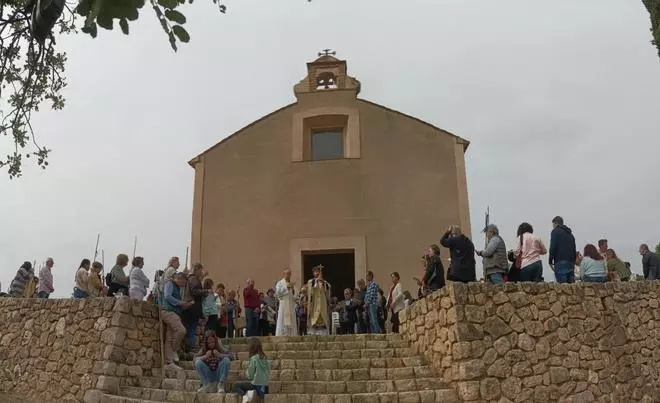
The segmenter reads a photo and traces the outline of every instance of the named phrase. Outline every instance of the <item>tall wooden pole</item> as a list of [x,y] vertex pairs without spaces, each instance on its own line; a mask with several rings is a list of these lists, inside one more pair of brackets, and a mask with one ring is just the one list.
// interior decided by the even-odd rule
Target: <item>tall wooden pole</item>
[[132,258],[134,259],[136,254],[136,250],[138,238],[139,237],[135,236],[134,241],[133,249],[133,253]]
[[97,234],[97,238],[95,248],[93,261],[92,262],[96,261],[98,254],[98,249],[100,238],[100,234],[101,233]]
[[101,258],[102,270],[101,272],[102,282],[103,280],[105,266],[104,259],[104,251],[102,248],[101,253]]
[[[488,244],[488,240],[487,236],[486,231],[485,231],[489,224],[489,216],[490,218],[489,210],[489,206],[487,206],[487,209],[485,213],[485,221],[484,232],[485,244],[484,248],[486,248]],[[488,280],[486,276],[486,270],[484,266],[483,269],[483,274],[484,282],[487,282]]]

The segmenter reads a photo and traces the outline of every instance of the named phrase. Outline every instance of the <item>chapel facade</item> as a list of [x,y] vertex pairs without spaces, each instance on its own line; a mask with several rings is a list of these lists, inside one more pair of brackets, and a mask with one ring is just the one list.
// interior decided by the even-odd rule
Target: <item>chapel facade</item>
[[[391,272],[398,271],[406,289],[415,290],[411,277],[422,275],[421,257],[432,243],[437,243],[449,224],[459,224],[467,235],[471,231],[464,154],[470,144],[467,140],[408,115],[360,98],[361,82],[347,74],[347,63],[327,53],[307,64],[307,76],[293,87],[296,101],[257,120],[200,154],[189,162],[195,171],[191,248],[192,261],[202,263],[214,279],[233,289],[251,277],[260,291],[273,287],[285,268],[293,269],[293,279],[299,288],[311,275],[312,266],[323,265],[325,278],[332,284],[333,295],[339,296],[370,270],[374,272],[376,280],[387,293]],[[445,266],[449,255],[443,251]]]

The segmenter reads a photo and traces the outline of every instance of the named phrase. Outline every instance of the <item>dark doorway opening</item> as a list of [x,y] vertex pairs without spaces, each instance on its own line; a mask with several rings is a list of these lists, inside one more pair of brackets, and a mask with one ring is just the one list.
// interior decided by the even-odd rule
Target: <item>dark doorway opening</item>
[[302,251],[303,269],[303,276],[305,283],[313,277],[312,268],[318,265],[323,265],[323,278],[330,283],[332,295],[342,301],[344,288],[355,289],[355,255],[354,250],[323,250],[321,251]]

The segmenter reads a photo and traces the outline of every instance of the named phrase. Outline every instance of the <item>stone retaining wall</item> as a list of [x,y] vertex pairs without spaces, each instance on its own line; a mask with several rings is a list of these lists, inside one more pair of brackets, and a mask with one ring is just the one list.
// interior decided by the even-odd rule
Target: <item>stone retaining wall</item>
[[23,395],[41,401],[76,401],[93,400],[92,396],[99,390],[113,391],[117,389],[121,377],[131,377],[157,375],[161,365],[158,316],[158,308],[145,302],[133,301],[125,297],[121,298],[65,299],[53,300],[0,298],[0,391]]
[[401,313],[401,333],[425,353],[439,372],[452,383],[462,401],[500,402],[649,402],[660,402],[660,282],[633,282],[600,284],[508,283],[504,287],[481,283],[466,284],[454,283],[414,304]]

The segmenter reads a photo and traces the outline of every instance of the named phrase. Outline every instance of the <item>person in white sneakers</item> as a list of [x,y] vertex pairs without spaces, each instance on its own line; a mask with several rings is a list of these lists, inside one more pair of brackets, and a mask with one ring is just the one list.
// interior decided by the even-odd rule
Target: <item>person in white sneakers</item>
[[246,375],[250,382],[242,382],[234,384],[234,392],[244,397],[241,402],[246,403],[252,401],[255,395],[263,398],[269,391],[269,378],[270,364],[263,350],[262,344],[258,338],[254,337],[249,340],[248,348],[250,359],[248,367],[246,371]]
[[233,353],[221,344],[216,335],[214,330],[207,330],[205,334],[204,342],[201,348],[195,356],[194,365],[202,384],[198,392],[212,393],[217,391],[220,395],[225,393],[225,383],[228,376],[231,363],[234,357]]
[[191,306],[194,302],[183,302],[181,296],[181,288],[185,287],[186,281],[185,273],[176,273],[172,280],[168,280],[165,284],[161,315],[162,321],[167,329],[164,347],[165,369],[176,370],[182,369],[175,363],[179,361],[176,352],[181,345],[181,341],[185,335],[186,331],[180,319],[181,312]]

